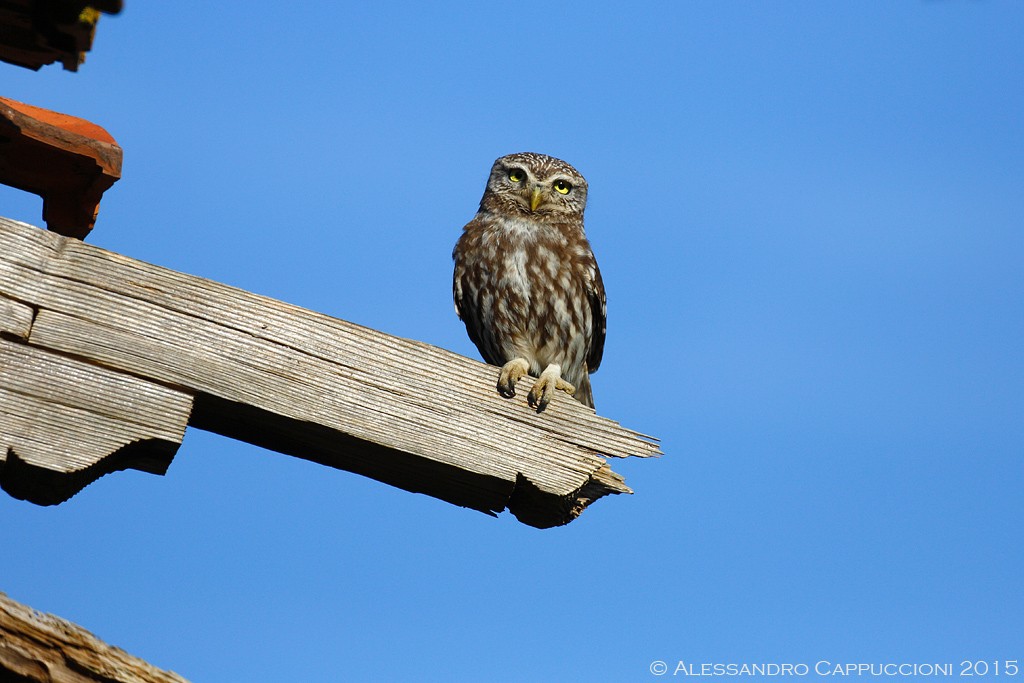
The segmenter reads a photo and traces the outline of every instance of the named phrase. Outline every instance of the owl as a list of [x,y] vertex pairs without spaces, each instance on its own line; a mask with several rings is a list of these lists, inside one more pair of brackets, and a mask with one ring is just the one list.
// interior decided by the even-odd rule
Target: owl
[[606,335],[606,298],[600,271],[584,231],[583,218],[588,189],[587,182],[575,168],[562,160],[536,153],[517,153],[499,158],[493,164],[477,214],[464,228],[453,252],[454,266],[453,291],[456,311],[485,361],[501,368],[496,390],[504,397],[514,397],[516,383],[525,373],[537,378],[526,400],[538,412],[544,411],[556,390],[564,390],[589,408],[594,406],[589,374],[599,369]]

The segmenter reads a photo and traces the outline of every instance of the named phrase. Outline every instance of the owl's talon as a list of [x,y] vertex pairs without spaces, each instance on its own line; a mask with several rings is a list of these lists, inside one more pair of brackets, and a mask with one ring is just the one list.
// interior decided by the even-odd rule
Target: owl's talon
[[536,381],[527,398],[528,404],[539,413],[544,411],[548,405],[556,390],[560,390],[572,395],[575,391],[575,386],[560,378],[561,368],[557,365],[549,365]]
[[497,385],[497,389],[500,395],[506,398],[511,398],[516,395],[515,386],[519,379],[526,375],[529,370],[529,362],[522,358],[516,358],[506,363],[502,368]]
[[537,390],[538,387],[535,385],[528,395],[528,403],[530,407],[535,408],[538,413],[543,412],[546,408],[550,400],[551,392],[542,389],[538,397]]

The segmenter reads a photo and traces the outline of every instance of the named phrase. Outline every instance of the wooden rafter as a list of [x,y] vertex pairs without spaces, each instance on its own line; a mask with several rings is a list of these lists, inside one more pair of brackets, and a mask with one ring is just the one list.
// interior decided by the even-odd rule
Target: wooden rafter
[[[539,416],[523,400],[505,400],[495,392],[495,368],[424,343],[400,338],[211,281],[154,266],[15,221],[0,219],[0,440],[0,484],[12,495],[45,504],[59,503],[105,472],[129,467],[160,473],[169,465],[186,424],[349,471],[493,515],[507,508],[526,525],[548,527],[568,523],[598,497],[631,491],[606,462],[607,457],[649,456],[659,452],[654,442],[561,395]],[[523,378],[519,398],[525,397],[532,380]]]

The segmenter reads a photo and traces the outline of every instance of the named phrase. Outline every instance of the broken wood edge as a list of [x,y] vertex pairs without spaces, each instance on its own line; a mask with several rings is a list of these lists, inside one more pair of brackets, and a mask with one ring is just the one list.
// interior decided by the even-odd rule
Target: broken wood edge
[[23,342],[28,339],[35,316],[35,311],[32,307],[0,295],[0,338]]
[[[605,462],[589,478],[586,483],[570,495],[557,497],[543,491],[522,474],[518,474],[515,487],[509,498],[507,509],[522,523],[541,529],[564,525],[576,519],[590,504],[607,495],[616,494],[632,494],[633,490],[626,486],[622,477],[612,471]],[[561,517],[552,517],[551,509],[557,509],[561,512]],[[558,498],[554,503],[550,502],[552,498]]]
[[20,603],[0,591],[0,680],[15,683],[189,683],[186,679],[173,672],[158,668],[114,646],[107,644],[82,627],[56,616],[38,611]]

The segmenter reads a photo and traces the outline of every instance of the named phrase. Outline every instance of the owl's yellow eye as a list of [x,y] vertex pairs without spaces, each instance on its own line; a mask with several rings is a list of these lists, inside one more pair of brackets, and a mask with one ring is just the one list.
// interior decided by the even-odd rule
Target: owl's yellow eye
[[525,176],[524,172],[520,169],[511,169],[508,173],[508,177],[510,181],[514,183],[518,183],[522,181]]
[[571,184],[563,180],[555,180],[554,187],[557,192],[564,195],[569,193],[572,188]]

